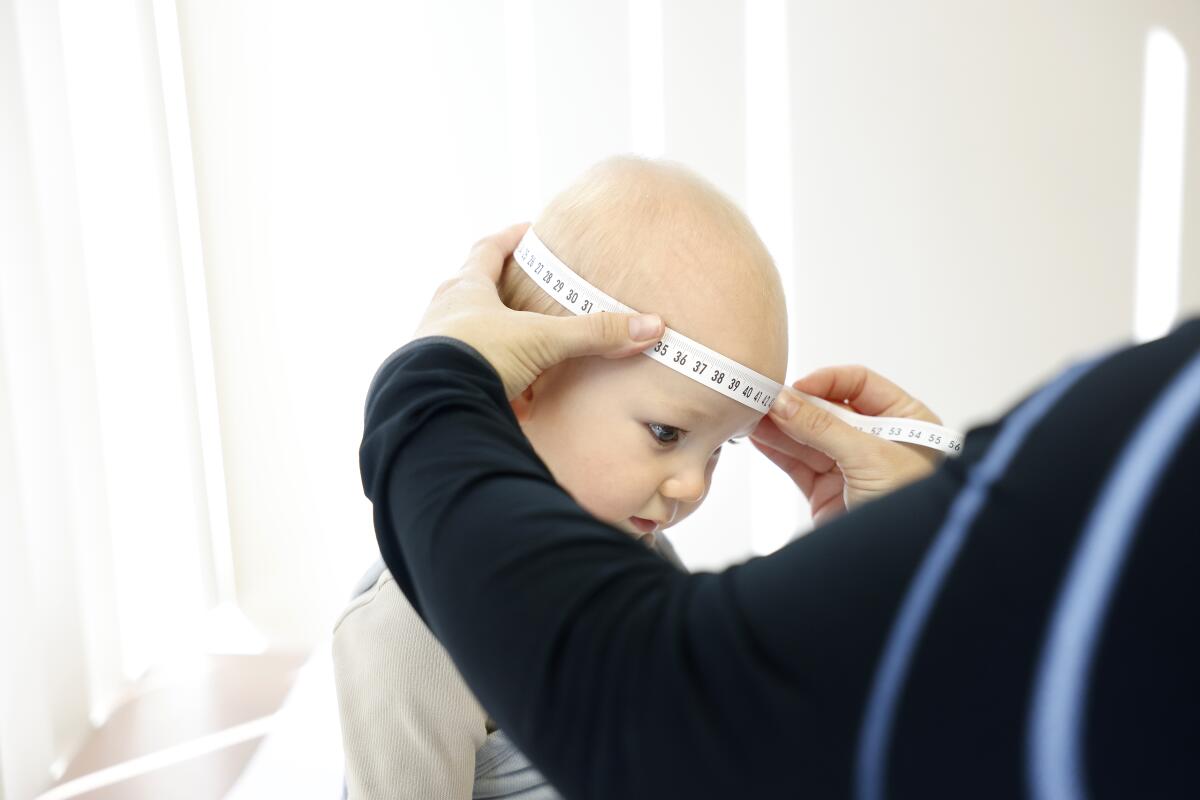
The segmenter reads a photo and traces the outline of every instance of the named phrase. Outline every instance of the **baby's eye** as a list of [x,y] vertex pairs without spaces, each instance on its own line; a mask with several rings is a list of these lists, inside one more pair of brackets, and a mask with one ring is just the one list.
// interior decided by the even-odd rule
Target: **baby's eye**
[[648,423],[647,426],[655,440],[659,444],[663,446],[673,444],[678,441],[682,432],[680,429],[671,426],[663,425],[656,423]]

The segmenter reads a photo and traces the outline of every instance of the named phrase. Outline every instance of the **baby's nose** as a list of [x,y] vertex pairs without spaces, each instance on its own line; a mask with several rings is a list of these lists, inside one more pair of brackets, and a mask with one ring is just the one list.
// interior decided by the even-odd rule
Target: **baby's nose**
[[662,493],[666,496],[684,503],[698,503],[705,495],[705,477],[703,471],[693,471],[673,476],[664,482]]

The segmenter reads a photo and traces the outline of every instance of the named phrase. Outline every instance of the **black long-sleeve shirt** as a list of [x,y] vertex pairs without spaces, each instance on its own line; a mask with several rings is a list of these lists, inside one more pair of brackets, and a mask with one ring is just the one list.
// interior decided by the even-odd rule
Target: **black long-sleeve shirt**
[[1200,510],[1200,319],[1161,340],[1080,364],[993,424],[970,432],[962,456],[947,461],[931,477],[834,520],[773,554],[712,574],[681,574],[626,535],[589,516],[556,483],[519,429],[496,373],[473,349],[452,339],[415,340],[385,361],[370,389],[360,464],[382,555],[405,593],[444,644],[481,702],[564,795],[574,798],[979,797],[1062,796],[1073,787],[1100,797],[1200,796],[1200,645]]

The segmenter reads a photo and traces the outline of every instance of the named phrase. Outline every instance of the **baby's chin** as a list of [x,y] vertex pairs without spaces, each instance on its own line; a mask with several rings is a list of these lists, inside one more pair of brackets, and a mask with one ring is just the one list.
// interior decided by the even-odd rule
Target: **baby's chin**
[[655,533],[647,533],[630,529],[632,525],[630,518],[627,517],[620,520],[605,520],[608,524],[624,533],[631,538],[653,549],[655,538]]

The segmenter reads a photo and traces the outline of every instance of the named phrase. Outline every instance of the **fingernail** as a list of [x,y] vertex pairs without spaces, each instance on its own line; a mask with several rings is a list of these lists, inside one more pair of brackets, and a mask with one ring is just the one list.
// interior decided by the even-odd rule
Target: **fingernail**
[[785,420],[789,419],[796,413],[798,406],[797,401],[785,391],[777,396],[769,410],[771,414]]
[[629,329],[630,337],[635,341],[644,341],[655,337],[659,335],[661,320],[657,315],[640,315],[631,318],[629,322]]

